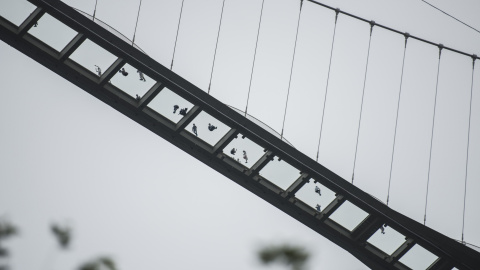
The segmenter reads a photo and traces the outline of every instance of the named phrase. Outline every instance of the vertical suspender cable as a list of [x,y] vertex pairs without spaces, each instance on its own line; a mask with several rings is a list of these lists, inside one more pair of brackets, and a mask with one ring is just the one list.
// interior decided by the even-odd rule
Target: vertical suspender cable
[[219,38],[221,27],[222,23],[225,0],[223,0],[221,12],[219,25],[216,42],[214,53],[213,61],[212,66],[209,83],[208,90],[208,94],[210,93],[211,85],[213,74],[215,63],[217,50]]
[[288,87],[284,115],[282,126],[281,137],[282,140],[283,138],[284,128],[287,110],[289,95],[291,83],[294,62],[298,37],[299,28],[301,15],[302,8],[303,4],[303,0],[300,0],[300,9],[298,17],[296,33],[294,47],[292,60]]
[[366,86],[367,75],[369,58],[371,41],[373,28],[376,22],[372,21],[370,23],[370,31],[369,42],[368,46],[366,64],[364,77],[364,81],[362,93],[361,103],[357,133],[356,144],[354,158],[352,174],[352,182],[351,182],[353,185],[356,163],[357,155],[359,138],[362,115],[364,99],[364,95]]
[[138,24],[139,17],[142,1],[143,0],[140,0],[139,4],[139,8],[138,9],[136,23],[133,37],[132,42],[132,46],[134,45],[135,37]]
[[258,45],[259,36],[262,18],[263,13],[263,9],[265,0],[262,0],[262,4],[261,9],[260,16],[257,33],[255,48],[254,53],[253,61],[250,79],[248,92],[247,96],[247,100],[245,112],[245,116],[246,118],[247,114],[249,99],[252,81],[253,77],[253,73],[255,65],[256,56]]
[[392,150],[391,162],[390,166],[389,179],[386,203],[388,207],[390,193],[391,181],[393,166],[394,155],[396,142],[396,136],[397,132],[398,120],[400,104],[403,79],[405,60],[407,44],[409,34],[407,33],[404,34],[405,38],[404,52],[403,55],[402,68],[400,82],[399,92],[397,104],[396,120],[395,123],[394,134]]
[[172,71],[174,60],[176,49],[176,48],[178,37],[180,26],[183,11],[184,1],[185,0],[182,0],[181,8],[178,22],[176,36],[174,45],[173,56],[172,54],[171,68],[170,68]]
[[97,4],[98,0],[95,1],[95,6],[93,14],[93,21],[95,21],[96,12]]
[[438,45],[439,51],[439,59],[438,63],[437,72],[436,87],[435,92],[434,107],[432,125],[431,139],[430,150],[429,158],[428,175],[427,179],[426,196],[425,203],[424,218],[424,225],[426,225],[426,217],[428,200],[429,182],[430,178],[431,164],[432,148],[435,122],[436,108],[437,99],[438,87],[439,75],[441,59],[441,54],[443,47],[442,43]]
[[335,21],[333,35],[331,49],[329,65],[329,70],[328,68],[326,87],[324,100],[323,109],[322,115],[320,128],[318,145],[317,150],[316,160],[318,163],[320,145],[321,141],[323,125],[324,116],[328,90],[329,81],[333,51],[335,38],[338,15],[340,11],[340,9],[336,9],[335,12]]
[[462,229],[462,233],[461,238],[463,244],[464,242],[464,232],[465,218],[466,198],[467,184],[468,172],[469,150],[470,133],[471,121],[472,101],[473,93],[473,89],[475,65],[476,55],[472,55],[472,69],[471,90],[470,94],[469,115],[469,122],[468,126],[467,145],[466,161],[465,174],[464,195],[463,210]]

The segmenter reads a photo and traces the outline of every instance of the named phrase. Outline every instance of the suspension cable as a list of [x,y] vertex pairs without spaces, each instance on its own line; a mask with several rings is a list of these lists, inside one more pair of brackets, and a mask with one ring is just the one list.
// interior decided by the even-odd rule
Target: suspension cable
[[369,59],[371,41],[373,29],[375,22],[371,20],[370,25],[370,31],[369,42],[368,46],[366,64],[364,77],[364,81],[362,93],[361,103],[357,133],[356,144],[354,158],[352,174],[352,181],[351,183],[353,184],[356,165],[357,154],[358,148],[360,129],[362,115],[364,99],[364,95],[366,86],[367,75]]
[[97,4],[98,0],[95,1],[95,6],[93,14],[93,21],[95,21],[96,12],[97,6]]
[[142,1],[143,0],[140,0],[139,4],[139,8],[138,9],[136,23],[133,37],[132,42],[132,47],[134,44],[136,33],[137,28],[138,24],[139,17]]
[[174,46],[174,48],[172,58],[171,65],[170,69],[172,70],[174,61],[175,53],[176,52],[176,48],[178,37],[180,26],[183,11],[184,1],[185,0],[182,0],[182,2],[180,12],[177,28],[175,41]]
[[217,50],[220,33],[222,23],[225,0],[223,0],[221,12],[219,24],[217,35],[215,48],[214,53],[213,60],[210,77],[208,89],[208,94],[210,93],[211,85],[215,63]]
[[403,55],[402,68],[400,82],[399,92],[397,104],[396,120],[395,123],[392,151],[390,169],[389,175],[389,179],[386,203],[388,207],[390,191],[392,174],[394,157],[395,148],[398,123],[399,110],[400,106],[401,94],[403,82],[404,69],[406,52],[407,44],[408,39],[410,35],[407,33],[404,34],[405,38],[404,52]]
[[288,105],[289,95],[291,83],[292,76],[294,63],[295,56],[299,29],[301,14],[303,4],[303,0],[300,0],[300,9],[298,17],[296,33],[294,47],[292,60],[288,87],[284,115],[282,126],[281,137],[282,140],[283,138],[284,128],[287,110]]
[[330,55],[329,66],[327,76],[326,88],[325,93],[323,108],[321,122],[320,128],[318,145],[317,150],[316,160],[318,163],[320,145],[321,141],[323,125],[324,116],[328,90],[329,80],[331,68],[334,44],[335,39],[337,22],[338,18],[338,14],[340,13],[340,9],[337,8],[335,11],[335,21],[333,35],[331,49]]
[[260,16],[257,33],[255,48],[254,53],[253,61],[250,78],[249,86],[248,90],[246,106],[245,113],[245,118],[247,115],[248,106],[249,102],[249,99],[251,88],[252,81],[253,77],[253,73],[255,65],[256,56],[258,45],[259,36],[262,18],[263,13],[263,9],[265,0],[262,0],[262,4],[261,9]]
[[433,140],[435,121],[436,109],[437,98],[438,88],[439,75],[441,59],[441,54],[443,47],[442,43],[438,45],[439,51],[439,58],[437,70],[436,88],[435,90],[434,109],[433,113],[432,128],[431,136],[430,149],[429,159],[428,174],[427,180],[426,195],[425,201],[424,220],[424,225],[426,225],[426,218],[428,199],[429,183],[430,179],[431,163],[432,152]]
[[477,29],[464,22],[457,18],[451,15],[437,7],[428,2],[424,0],[420,0],[423,2],[434,8],[439,11],[455,20],[470,28],[479,33],[480,33],[480,31]]
[[466,200],[467,184],[468,172],[469,150],[470,135],[471,119],[472,104],[473,90],[474,79],[475,65],[476,56],[474,54],[472,57],[473,61],[472,62],[472,69],[471,90],[470,94],[469,115],[469,122],[468,126],[467,145],[466,161],[465,174],[464,194],[463,209],[462,229],[462,233],[461,238],[463,244],[464,242],[464,232],[465,218]]

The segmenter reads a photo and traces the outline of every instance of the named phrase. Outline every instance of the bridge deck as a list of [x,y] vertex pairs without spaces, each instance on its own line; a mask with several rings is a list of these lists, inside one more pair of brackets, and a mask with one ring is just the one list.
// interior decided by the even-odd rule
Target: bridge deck
[[[28,0],[37,7],[19,26],[0,16],[0,36],[2,40],[125,115],[265,200],[351,253],[372,269],[411,269],[401,261],[404,256],[416,249],[427,249],[435,258],[427,269],[477,269],[480,264],[480,253],[469,248],[393,210],[300,152],[287,143],[246,118],[163,66],[123,40],[58,0]],[[51,16],[72,30],[72,38],[66,46],[56,47],[47,43],[31,31],[36,22],[47,16]],[[73,55],[85,45],[101,47],[113,56],[112,64],[103,72],[93,73]],[[397,249],[388,250],[375,246],[372,239],[386,227],[400,238]],[[301,191],[307,188],[312,189],[321,185],[322,201],[326,203],[318,209],[302,200]],[[119,72],[123,68],[131,72],[141,71],[149,82],[144,84],[123,83],[124,76]],[[195,135],[191,130],[194,123],[217,123],[218,132]],[[229,150],[236,145],[242,145],[249,148],[250,163],[246,164],[240,151],[234,156]],[[185,115],[171,114],[174,102],[182,102],[188,109]],[[278,169],[291,172],[289,177],[271,173]]]

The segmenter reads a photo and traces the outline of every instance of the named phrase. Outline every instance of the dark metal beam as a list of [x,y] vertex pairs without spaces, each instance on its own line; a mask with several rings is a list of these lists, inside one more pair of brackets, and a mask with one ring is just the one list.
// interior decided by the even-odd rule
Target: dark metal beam
[[184,130],[184,129],[201,111],[200,107],[199,106],[195,106],[189,110],[187,114],[177,123],[176,128],[176,132],[179,133]]
[[283,196],[286,198],[289,198],[295,195],[295,193],[299,190],[307,183],[310,178],[308,174],[306,173],[302,173],[298,179],[293,183],[290,186],[286,191]]
[[17,31],[18,36],[22,37],[22,36],[26,34],[31,27],[35,25],[40,18],[45,14],[45,12],[42,8],[38,7],[27,17],[27,18],[19,27]]
[[222,151],[230,142],[236,138],[239,133],[236,129],[231,129],[231,130],[227,132],[228,133],[224,135],[221,140],[217,142],[213,148],[213,153],[216,154]]
[[86,37],[82,34],[77,34],[74,38],[74,39],[70,41],[67,45],[60,53],[60,55],[59,60],[63,62],[86,40]]
[[387,262],[393,264],[396,262],[406,253],[415,245],[415,243],[413,239],[407,238],[405,242],[390,256],[386,259]]
[[141,110],[142,110],[159,94],[162,89],[163,91],[164,85],[160,82],[156,82],[154,86],[148,91],[143,96],[139,101],[138,109]]
[[126,62],[126,60],[121,58],[118,58],[101,76],[100,78],[99,85],[102,86],[106,85],[116,74]]

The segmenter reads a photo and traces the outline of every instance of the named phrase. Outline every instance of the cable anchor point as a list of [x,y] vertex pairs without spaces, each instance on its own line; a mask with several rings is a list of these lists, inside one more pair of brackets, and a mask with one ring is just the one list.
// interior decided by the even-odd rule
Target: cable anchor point
[[407,41],[410,36],[411,35],[407,32],[404,33],[405,41],[405,48],[407,45]]
[[373,28],[375,25],[376,24],[374,20],[372,20],[369,22],[370,26],[370,35],[372,35]]
[[439,59],[441,57],[441,53],[443,48],[444,48],[444,45],[441,43],[438,44],[439,52]]
[[338,16],[340,12],[340,10],[341,9],[337,8],[335,10],[336,15],[335,16],[335,24],[337,22]]

